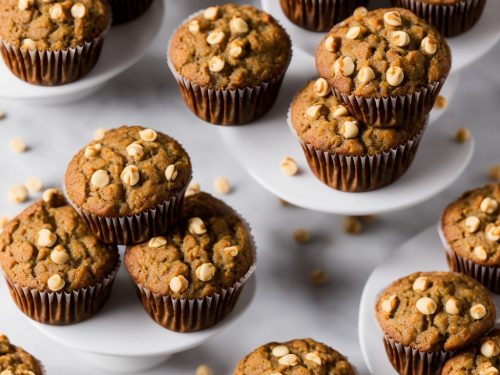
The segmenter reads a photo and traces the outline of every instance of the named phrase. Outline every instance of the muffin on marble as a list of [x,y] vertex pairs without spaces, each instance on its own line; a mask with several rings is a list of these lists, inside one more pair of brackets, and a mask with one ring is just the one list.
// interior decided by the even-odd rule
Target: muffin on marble
[[445,364],[441,375],[495,375],[499,373],[500,367],[500,330],[496,329],[491,332],[474,346],[457,354],[448,360]]
[[500,184],[491,184],[465,193],[446,208],[442,216],[441,225],[441,236],[447,252],[448,264],[453,271],[464,273],[474,278],[495,293],[500,293]]
[[39,361],[21,348],[11,344],[7,336],[3,335],[0,335],[0,374],[5,375],[43,375],[44,373],[43,368]]
[[321,181],[334,189],[351,192],[360,192],[378,189],[393,183],[405,173],[410,166],[417,151],[427,119],[418,120],[412,127],[388,128],[367,127],[362,121],[356,120],[331,92],[326,79],[320,78],[312,81],[296,95],[291,105],[289,119],[298,137],[310,168]]
[[138,18],[146,12],[152,4],[154,0],[107,0],[111,7],[112,13],[113,25],[117,25],[129,22],[134,20]]
[[189,156],[178,142],[165,134],[138,126],[123,126],[106,132],[102,139],[93,141],[77,153],[70,163],[66,172],[65,181],[66,195],[95,234],[104,242],[124,245],[142,242],[167,230],[177,219],[182,208],[184,193],[191,179],[192,171]]
[[415,375],[420,374],[439,375],[445,361],[457,351],[468,347],[473,344],[494,327],[496,314],[495,305],[486,288],[470,277],[459,273],[441,272],[417,272],[396,281],[383,291],[377,300],[375,308],[376,316],[384,335],[384,343],[389,360],[398,373],[404,375]]
[[354,117],[370,126],[385,127],[411,126],[423,118],[430,112],[451,68],[451,52],[445,40],[435,28],[409,11],[401,8],[383,8],[368,12],[366,15],[354,15],[334,27],[321,42],[316,55],[316,64],[319,75],[328,81],[337,97],[347,106]]
[[486,0],[391,0],[394,7],[395,6],[408,9],[434,26],[446,37],[452,37],[463,33],[469,30],[475,25],[482,15]]
[[102,243],[93,234],[81,219],[78,214],[65,200],[63,195],[56,189],[49,189],[43,193],[43,199],[30,206],[7,224],[0,236],[0,261],[11,295],[19,309],[30,318],[41,323],[60,325],[76,323],[88,318],[97,312],[108,299],[119,264],[119,255],[116,247]]
[[276,98],[292,55],[290,38],[282,27],[268,14],[249,5],[228,4],[208,8],[183,23],[175,32],[168,47],[169,66],[178,83],[182,95],[189,108],[200,118],[213,124],[236,125],[250,122],[260,117],[270,109]]
[[152,319],[167,329],[179,332],[189,332],[202,330],[214,325],[226,317],[234,308],[244,284],[253,272],[255,261],[255,247],[247,223],[227,205],[206,193],[200,192],[187,197],[181,219],[177,225],[161,236],[151,238],[148,242],[128,248],[125,255],[125,263],[131,278],[137,287],[138,294],[145,309]]
[[0,0],[0,51],[5,63],[12,73],[22,80],[32,84],[47,86],[67,84],[76,81],[91,71],[98,61],[107,31],[111,22],[111,12],[106,0]]
[[297,339],[282,343],[278,343],[274,342],[261,346],[241,360],[234,371],[233,375],[258,375],[267,374],[271,375],[275,374],[288,375],[298,374],[305,375],[317,375],[321,374],[336,375],[355,375],[355,370],[345,357],[330,347],[311,339],[307,339]]

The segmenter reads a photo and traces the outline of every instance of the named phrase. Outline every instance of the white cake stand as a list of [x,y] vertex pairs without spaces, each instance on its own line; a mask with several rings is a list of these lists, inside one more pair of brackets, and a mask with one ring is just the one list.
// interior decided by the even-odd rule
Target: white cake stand
[[154,2],[150,9],[143,15],[135,21],[122,25],[111,27],[105,41],[101,56],[97,64],[91,72],[80,80],[70,84],[52,87],[45,87],[28,84],[14,76],[4,64],[0,58],[0,99],[23,101],[24,103],[41,105],[50,104],[59,104],[80,99],[89,95],[98,90],[109,80],[123,72],[134,64],[142,57],[160,29],[163,21],[165,4],[163,0]]
[[255,275],[249,279],[233,312],[224,320],[212,328],[198,332],[190,333],[176,333],[163,328],[152,320],[144,310],[136,294],[133,286],[123,266],[122,266],[114,285],[110,299],[101,311],[91,318],[78,324],[63,326],[55,326],[40,324],[28,318],[18,310],[11,298],[5,282],[0,282],[0,296],[2,300],[2,316],[6,315],[9,319],[10,324],[15,325],[17,320],[26,319],[44,335],[64,346],[75,350],[81,357],[97,367],[106,370],[120,373],[135,372],[142,372],[167,360],[170,355],[181,352],[200,345],[207,340],[226,328],[241,315],[250,305],[254,297],[256,289]]
[[[377,296],[384,288],[397,279],[418,271],[448,271],[445,255],[445,251],[439,237],[437,228],[433,226],[411,239],[396,250],[373,272],[367,281],[361,297],[358,328],[359,332],[359,338],[364,358],[368,368],[372,374],[398,375],[392,367],[386,355],[382,339],[383,335],[374,315],[374,308]],[[496,303],[498,317],[500,302],[500,296],[492,295]]]
[[[498,18],[500,14],[500,1],[495,0],[487,2],[483,15],[476,25],[470,30],[462,35],[452,38],[447,39],[452,51],[453,69],[456,72],[469,65],[481,57],[491,49],[500,39],[500,23]],[[262,0],[262,5],[263,9],[273,15],[285,28],[291,36],[293,45],[313,56],[314,56],[317,47],[323,38],[324,34],[309,31],[299,27],[291,22],[284,14],[280,5],[279,0]],[[390,6],[388,1],[379,1],[372,4],[371,8],[383,6],[385,7]]]

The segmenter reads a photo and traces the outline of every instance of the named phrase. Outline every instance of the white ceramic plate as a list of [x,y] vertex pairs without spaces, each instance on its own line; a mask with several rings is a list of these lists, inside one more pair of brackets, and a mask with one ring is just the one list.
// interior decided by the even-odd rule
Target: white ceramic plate
[[[487,3],[481,18],[475,26],[470,30],[462,35],[452,38],[447,39],[452,51],[453,65],[453,71],[456,72],[469,65],[481,57],[495,45],[500,39],[500,24],[499,20],[500,10],[500,1],[496,0],[490,0]],[[262,0],[262,8],[277,18],[290,34],[294,45],[311,55],[314,56],[317,47],[325,34],[313,32],[301,28],[292,23],[284,14],[278,0]],[[388,1],[377,1],[379,6],[390,6]],[[373,6],[370,7],[374,9],[377,5]]]
[[[470,160],[474,147],[474,141],[463,144],[457,144],[451,140],[454,131],[454,124],[435,123],[427,129],[414,162],[408,172],[394,184],[376,191],[364,193],[345,193],[329,188],[318,180],[309,169],[301,148],[294,135],[288,128],[286,118],[289,105],[297,90],[304,86],[309,77],[314,77],[314,65],[311,57],[297,50],[277,101],[268,114],[255,123],[237,127],[219,127],[220,134],[233,154],[256,180],[275,195],[297,206],[324,212],[351,215],[360,215],[380,213],[405,208],[425,201],[448,187],[462,172]],[[282,174],[279,167],[281,160],[287,156],[292,156],[298,163],[302,172],[298,176],[289,177]],[[442,94],[450,100],[457,84],[458,77],[452,74],[444,86]],[[431,121],[435,121],[444,110],[433,110]]]
[[98,90],[109,80],[123,72],[137,62],[143,55],[156,36],[162,24],[165,4],[163,0],[159,0],[154,2],[150,9],[143,15],[135,21],[120,26],[112,26],[106,38],[101,56],[97,64],[88,75],[73,83],[65,85],[52,87],[45,87],[28,84],[14,76],[0,58],[0,100],[21,100],[26,103],[35,104],[58,104],[80,99]]
[[[359,333],[359,338],[364,358],[368,368],[372,374],[397,375],[386,356],[382,338],[382,333],[374,315],[374,308],[376,299],[379,293],[392,282],[397,279],[418,271],[449,271],[445,257],[445,251],[439,237],[436,226],[433,226],[411,239],[396,250],[378,267],[373,272],[367,281],[362,294],[360,306],[358,327]],[[494,296],[497,307],[497,317],[499,310],[500,296]]]

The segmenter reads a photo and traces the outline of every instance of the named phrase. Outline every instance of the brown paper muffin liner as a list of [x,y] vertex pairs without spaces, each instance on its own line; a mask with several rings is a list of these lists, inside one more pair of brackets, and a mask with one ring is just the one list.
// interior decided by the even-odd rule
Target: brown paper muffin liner
[[54,325],[65,325],[77,323],[89,318],[100,310],[109,298],[114,280],[120,267],[120,260],[114,270],[104,279],[100,282],[85,288],[81,288],[70,292],[56,292],[42,291],[21,286],[12,282],[6,277],[7,284],[9,288],[11,296],[18,307],[22,312],[30,318],[40,323]]
[[357,7],[368,5],[368,0],[280,0],[281,7],[284,13],[290,21],[299,26],[308,30],[318,32],[328,32],[333,26],[351,15]]
[[139,17],[149,9],[154,0],[108,0],[112,10],[113,21],[113,25],[121,24],[132,21]]
[[390,127],[409,126],[419,121],[429,113],[433,107],[446,78],[430,84],[418,91],[416,91],[411,94],[378,98],[374,97],[365,97],[352,94],[348,95],[342,93],[335,88],[331,88],[338,100],[342,102],[346,105],[353,116],[367,125],[374,127]]
[[453,354],[453,352],[442,351],[434,352],[424,352],[408,347],[396,342],[388,337],[384,337],[384,344],[388,358],[395,370],[401,375],[441,375],[441,370],[444,364]]
[[437,28],[440,33],[447,37],[452,37],[465,32],[474,26],[481,16],[486,2],[486,0],[465,0],[459,1],[454,4],[432,4],[424,2],[421,0],[391,0],[393,6],[402,7],[408,9]]

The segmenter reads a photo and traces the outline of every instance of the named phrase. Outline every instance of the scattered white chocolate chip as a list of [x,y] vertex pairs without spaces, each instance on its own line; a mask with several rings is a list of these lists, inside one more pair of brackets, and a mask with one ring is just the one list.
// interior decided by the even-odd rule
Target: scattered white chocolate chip
[[293,354],[288,354],[284,356],[280,358],[279,358],[278,362],[280,365],[294,367],[292,366],[296,366],[299,362],[299,358],[297,355]]
[[396,11],[389,11],[385,13],[384,14],[384,21],[387,25],[394,26],[401,26],[402,24],[402,19],[400,13]]
[[436,108],[440,110],[441,110],[447,107],[447,99],[443,95],[439,95],[436,100],[435,107]]
[[393,31],[390,35],[390,39],[391,43],[399,47],[403,47],[407,46],[410,42],[410,37],[408,33],[404,31]]
[[362,83],[367,83],[374,79],[375,78],[375,74],[372,68],[370,67],[364,67],[360,69],[357,75],[357,79]]
[[480,210],[488,214],[492,214],[496,212],[498,208],[498,202],[494,199],[490,197],[485,197],[482,201],[480,205]]
[[0,375],[16,375],[10,370],[5,370],[1,372]]
[[33,3],[33,1],[31,0],[19,0],[18,3],[18,9],[21,10],[27,10]]
[[47,281],[47,285],[49,289],[55,292],[59,291],[64,288],[65,284],[65,282],[61,277],[60,275],[56,274],[49,277],[49,279]]
[[328,52],[336,52],[337,47],[336,46],[335,39],[333,36],[329,36],[325,41],[325,47]]
[[299,243],[301,244],[305,244],[310,242],[311,238],[311,234],[310,233],[307,229],[303,228],[299,228],[295,230],[294,229],[293,236],[294,240]]
[[346,107],[342,105],[338,105],[335,109],[333,113],[333,117],[337,119],[344,116],[347,116],[349,113]]
[[223,251],[223,253],[228,255],[231,257],[235,257],[238,255],[239,251],[239,250],[238,246],[234,245],[233,246],[229,246],[224,248]]
[[316,269],[313,269],[310,276],[311,280],[312,283],[317,286],[321,286],[325,285],[328,281],[328,277],[327,273],[323,270],[318,268],[314,268]]
[[237,34],[237,35],[246,33],[250,30],[248,24],[243,18],[239,17],[232,18],[229,24],[230,30],[232,34]]
[[194,20],[190,22],[188,27],[189,31],[193,34],[199,34],[201,29],[199,20]]
[[80,19],[84,17],[86,13],[86,9],[84,4],[83,3],[77,2],[71,8],[71,15],[76,19]]
[[133,186],[134,186],[139,182],[140,176],[139,169],[137,166],[133,165],[127,165],[123,170],[120,176],[121,180],[122,181],[124,185]]
[[157,137],[157,133],[155,130],[151,129],[147,128],[149,129],[144,129],[139,132],[139,138],[146,142],[151,142],[155,141]]
[[85,148],[84,155],[87,158],[92,158],[98,155],[99,155],[100,152],[102,148],[102,146],[100,143],[96,143],[98,144],[90,145]]
[[355,138],[357,137],[359,133],[359,129],[357,121],[353,120],[355,121],[345,121],[342,125],[342,134],[344,138],[349,139]]
[[11,202],[16,203],[20,203],[25,202],[28,198],[28,191],[26,187],[22,185],[14,185],[9,188],[8,193],[8,197]]
[[197,268],[195,272],[198,279],[204,282],[208,282],[208,281],[212,280],[216,272],[216,269],[214,265],[210,263],[204,263],[198,267]]
[[210,71],[215,73],[219,72],[223,70],[225,65],[225,61],[222,57],[218,56],[215,56],[211,58],[208,63],[209,69]]
[[488,175],[491,180],[496,181],[500,181],[500,164],[496,165],[491,166],[488,172]]
[[242,56],[243,52],[243,50],[242,46],[236,43],[234,43],[230,45],[228,52],[230,56],[234,58],[238,58]]
[[354,10],[353,15],[354,16],[357,18],[361,18],[367,15],[368,13],[368,11],[366,7],[359,7]]
[[222,43],[225,37],[225,33],[220,29],[215,29],[209,33],[206,39],[207,43],[211,45],[216,45]]
[[217,193],[225,195],[230,193],[232,189],[232,187],[228,179],[224,177],[220,176],[221,177],[217,177],[214,181],[214,188]]
[[387,298],[381,302],[381,310],[387,313],[392,313],[396,308],[399,301],[398,297],[395,295],[391,295],[391,296]]
[[456,298],[452,297],[446,301],[445,307],[445,311],[449,314],[452,315],[456,315],[460,313],[460,307],[459,302]]
[[10,139],[9,145],[12,151],[16,152],[17,153],[22,153],[26,151],[27,150],[27,146],[25,142],[22,138],[17,137]]
[[414,282],[412,286],[413,290],[416,291],[423,291],[427,290],[430,286],[431,283],[430,282],[429,278],[425,276],[419,276]]
[[176,180],[178,176],[178,171],[175,165],[176,164],[171,164],[167,166],[165,170],[165,177],[168,182],[171,182]]
[[346,37],[349,39],[353,40],[358,38],[361,34],[361,28],[358,26],[354,26],[350,28],[349,28],[347,32],[346,33]]
[[129,144],[126,148],[127,155],[134,159],[135,160],[141,160],[144,155],[144,147],[140,144],[136,142],[132,142],[134,143]]
[[487,340],[482,343],[482,344],[480,348],[481,354],[486,357],[489,358],[500,355],[500,350],[496,343],[492,340]]
[[212,20],[213,20],[217,19],[219,12],[219,8],[216,6],[212,6],[214,7],[210,7],[205,10],[203,15],[205,19]]
[[461,143],[463,143],[467,141],[471,138],[471,133],[469,129],[465,128],[460,128],[456,130],[455,138],[456,142]]
[[181,293],[187,289],[189,284],[188,280],[182,275],[181,275],[173,277],[170,281],[169,284],[170,289],[175,293]]
[[198,217],[195,217],[188,220],[188,229],[191,234],[202,235],[206,233],[207,229],[205,224],[202,219]]
[[496,242],[500,240],[500,226],[491,225],[486,228],[486,232],[485,235],[487,239],[488,240],[492,242]]
[[99,141],[103,139],[105,135],[108,130],[109,129],[103,128],[98,128],[94,130],[93,135],[93,140],[95,141]]
[[481,304],[475,304],[477,305],[473,305],[470,309],[470,314],[473,319],[478,320],[479,320],[485,317],[487,313],[485,306]]
[[322,106],[321,104],[316,104],[311,106],[306,109],[306,115],[312,119],[317,119],[320,117]]
[[56,188],[49,188],[44,191],[42,195],[42,199],[45,203],[49,203],[55,195],[56,195],[60,194],[60,190]]
[[37,49],[37,45],[35,41],[31,39],[27,38],[22,41],[21,49],[22,48],[28,50],[35,50]]
[[479,229],[480,223],[481,223],[479,218],[476,216],[468,216],[465,220],[465,224],[466,230],[470,233],[474,233]]
[[43,184],[40,178],[34,176],[28,178],[25,183],[26,188],[31,192],[38,192],[42,190],[43,188]]
[[292,176],[297,174],[298,170],[298,166],[294,159],[290,157],[286,157],[281,161],[280,166],[282,173],[288,176]]
[[161,236],[157,236],[150,239],[148,243],[148,247],[153,248],[158,248],[163,246],[167,244],[167,241],[165,237]]
[[55,3],[49,10],[49,16],[51,20],[58,21],[62,20],[64,17],[64,12],[61,4],[59,3]]
[[480,245],[476,246],[475,246],[473,250],[473,253],[479,260],[484,261],[488,258],[488,255],[484,246]]
[[427,36],[421,40],[421,48],[425,53],[429,55],[433,55],[436,53],[437,49],[437,42],[433,39]]
[[499,374],[499,373],[498,369],[488,362],[485,362],[481,364],[481,368],[479,370],[479,375],[495,375]]
[[44,228],[40,230],[39,231],[37,237],[37,245],[43,247],[51,247],[56,243],[57,239],[57,235],[49,230],[49,229]]
[[388,69],[386,73],[386,79],[388,83],[392,86],[397,86],[401,84],[404,78],[404,71],[399,67],[393,66]]
[[313,88],[313,92],[320,97],[324,97],[328,95],[330,92],[330,88],[327,81],[323,78],[320,78],[315,81]]
[[100,188],[104,187],[108,185],[110,181],[110,177],[106,171],[101,169],[94,172],[91,177],[91,185],[95,187]]
[[362,231],[363,227],[363,225],[362,221],[359,217],[353,216],[349,216],[345,218],[344,223],[344,231],[349,234],[358,234]]
[[272,355],[275,357],[280,358],[288,354],[289,354],[289,350],[286,346],[282,345],[281,345],[274,347],[272,350]]
[[56,264],[61,265],[66,264],[69,260],[70,258],[65,248],[61,245],[57,245],[52,251],[50,255],[50,259]]
[[201,191],[200,184],[195,182],[191,182],[193,183],[190,183],[186,191],[185,196],[186,197],[192,196],[200,192]]
[[321,358],[317,352],[310,352],[305,355],[305,360],[310,361],[315,363],[319,366],[323,365],[322,364]]
[[435,301],[432,299],[428,297],[422,297],[416,302],[416,306],[417,308],[422,314],[427,315],[431,315],[435,313],[437,309],[437,305]]
[[199,365],[196,370],[195,375],[214,375],[214,374],[211,368],[206,365]]
[[333,67],[335,74],[340,74],[340,73],[345,76],[349,76],[353,74],[355,67],[354,62],[352,58],[348,56],[340,56],[335,62]]

